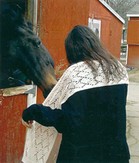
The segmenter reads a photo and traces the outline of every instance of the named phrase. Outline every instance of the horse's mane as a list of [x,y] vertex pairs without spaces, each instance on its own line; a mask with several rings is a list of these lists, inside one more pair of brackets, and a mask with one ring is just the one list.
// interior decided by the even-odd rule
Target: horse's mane
[[[6,86],[7,86],[7,78],[11,78],[10,80],[12,79],[14,74],[18,74],[19,75],[23,77],[21,78],[26,78],[24,74],[17,68],[16,70],[13,70],[14,64],[11,53],[9,51],[9,45],[11,44],[12,40],[14,40],[22,33],[19,33],[21,29],[21,27],[26,28],[30,27],[31,31],[32,29],[31,23],[27,22],[25,19],[25,1],[23,0],[0,0],[0,41],[1,39],[0,46],[0,74],[2,79],[2,77],[6,80],[4,81],[5,85],[1,83],[0,84],[1,87]],[[11,72],[14,71],[16,72]],[[17,82],[16,84],[18,85]],[[11,76],[12,74],[12,78]],[[2,84],[3,86],[1,86]],[[11,84],[12,86],[12,83]]]
[[[20,26],[25,25],[25,21],[26,22],[24,17],[25,15],[25,4],[26,4],[24,0],[1,0],[0,3],[0,16],[1,22],[0,20],[1,33],[1,37],[3,37],[8,40],[10,38],[15,37],[16,32],[15,34],[17,28]],[[2,39],[3,41],[3,38]]]

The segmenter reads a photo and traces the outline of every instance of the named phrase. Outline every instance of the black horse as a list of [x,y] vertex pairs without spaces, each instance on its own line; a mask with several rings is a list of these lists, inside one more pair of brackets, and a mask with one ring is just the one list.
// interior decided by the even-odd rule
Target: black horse
[[25,84],[30,84],[30,81],[33,81],[37,86],[41,88],[45,97],[47,96],[49,92],[56,83],[56,79],[54,71],[54,63],[48,51],[42,43],[38,36],[33,32],[31,23],[30,25],[25,18],[25,0],[0,0],[0,56],[0,88],[4,88],[22,85]]

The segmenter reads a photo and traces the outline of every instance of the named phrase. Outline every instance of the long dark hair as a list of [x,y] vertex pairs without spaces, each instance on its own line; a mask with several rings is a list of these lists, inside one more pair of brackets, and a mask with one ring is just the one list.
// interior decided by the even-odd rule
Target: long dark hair
[[101,65],[104,73],[106,75],[107,79],[109,79],[109,75],[111,75],[119,78],[121,75],[121,69],[117,59],[114,57],[112,55],[102,44],[99,39],[91,29],[86,26],[81,25],[77,25],[72,29],[65,40],[65,46],[67,57],[69,64],[73,64],[81,61],[85,61],[92,69],[92,71],[96,71],[94,63],[94,60],[98,61]]

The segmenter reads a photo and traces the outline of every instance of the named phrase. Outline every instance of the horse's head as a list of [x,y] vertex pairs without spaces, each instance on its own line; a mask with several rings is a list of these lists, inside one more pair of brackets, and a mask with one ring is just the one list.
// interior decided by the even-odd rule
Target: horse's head
[[1,11],[0,15],[2,20],[1,21],[1,37],[0,35],[1,43],[1,49],[2,69],[1,67],[3,75],[5,73],[5,69],[7,69],[7,71],[6,71],[8,75],[9,76],[12,70],[16,70],[16,68],[18,68],[30,79],[39,87],[40,87],[43,92],[44,96],[48,96],[47,95],[52,88],[56,83],[56,80],[54,70],[54,64],[52,59],[48,51],[42,43],[38,36],[34,33],[31,26],[24,18],[24,7],[20,5],[22,4],[20,0],[17,4],[18,0],[14,1],[16,0],[11,1],[7,0],[7,2],[3,1],[1,1]]
[[33,32],[29,27],[28,24],[25,25],[17,28],[16,33],[17,37],[14,39],[10,41],[9,48],[9,53],[12,57],[13,65],[19,66],[18,67],[29,79],[33,80],[34,83],[40,87],[45,95],[47,94],[47,90],[49,92],[56,83],[56,81],[54,71],[54,64],[52,59],[48,51],[42,43],[41,41]]

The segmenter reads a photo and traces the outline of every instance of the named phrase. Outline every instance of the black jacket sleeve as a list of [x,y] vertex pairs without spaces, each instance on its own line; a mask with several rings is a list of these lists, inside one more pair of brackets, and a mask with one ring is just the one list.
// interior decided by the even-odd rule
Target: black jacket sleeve
[[23,111],[23,115],[22,116],[23,120],[27,122],[30,120],[34,120],[42,125],[47,126],[51,126],[55,127],[57,131],[61,133],[66,133],[68,136],[68,133],[79,130],[83,123],[85,117],[84,110],[84,106],[82,102],[81,101],[85,98],[84,95],[80,96],[80,93],[76,93],[68,99],[65,103],[61,105],[62,109],[51,109],[50,107],[37,104],[32,105],[28,108]]
[[58,132],[61,132],[62,128],[65,128],[64,117],[63,112],[62,114],[62,110],[58,109],[56,109],[52,110],[50,107],[44,106],[40,104],[34,104],[32,105],[23,111],[22,116],[23,120],[27,122],[30,120],[34,120],[44,126],[50,126],[48,127],[52,126],[56,128]]

